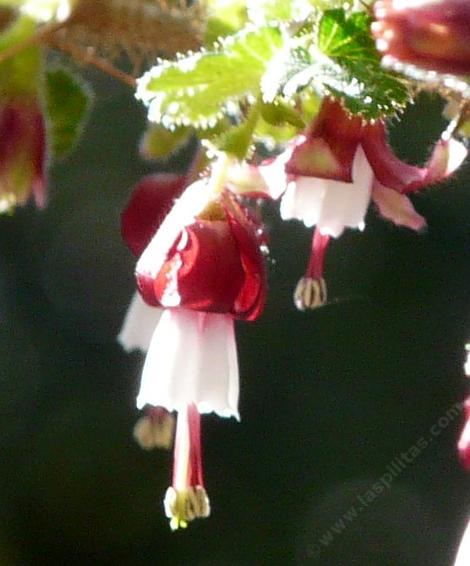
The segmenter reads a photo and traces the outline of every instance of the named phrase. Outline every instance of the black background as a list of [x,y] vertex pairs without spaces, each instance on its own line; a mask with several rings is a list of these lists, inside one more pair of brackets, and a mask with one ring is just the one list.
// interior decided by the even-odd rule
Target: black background
[[[203,430],[206,485],[213,505],[211,518],[191,524],[187,531],[171,533],[160,502],[170,479],[171,453],[142,452],[130,435],[137,415],[134,403],[143,357],[124,354],[114,341],[133,290],[133,259],[120,240],[119,215],[140,175],[156,169],[138,160],[137,144],[144,125],[144,111],[125,87],[88,72],[96,91],[94,108],[79,149],[64,162],[52,166],[49,208],[39,213],[32,206],[0,219],[0,565],[61,564],[253,565],[258,564],[383,565],[450,565],[470,508],[468,477],[459,465],[455,445],[464,415],[455,416],[395,479],[393,483],[324,547],[319,540],[380,479],[393,461],[423,438],[430,440],[430,428],[467,394],[463,372],[464,344],[470,333],[468,284],[470,280],[469,169],[467,165],[455,181],[415,196],[416,207],[428,220],[429,228],[424,236],[390,225],[370,210],[365,232],[350,231],[330,246],[325,269],[333,304],[312,313],[298,313],[291,302],[292,290],[303,271],[309,248],[310,233],[299,223],[280,223],[272,206],[265,211],[271,235],[270,292],[266,310],[259,322],[237,326],[241,376],[241,423],[205,416]],[[410,161],[422,162],[442,127],[439,101],[424,95],[392,132],[393,145]]]

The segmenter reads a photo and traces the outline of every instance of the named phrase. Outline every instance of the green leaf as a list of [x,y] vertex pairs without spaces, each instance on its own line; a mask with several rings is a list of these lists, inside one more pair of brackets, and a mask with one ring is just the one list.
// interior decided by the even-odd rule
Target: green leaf
[[224,40],[212,51],[204,51],[184,57],[172,62],[164,61],[154,67],[139,80],[136,96],[149,107],[148,120],[162,124],[168,128],[183,125],[205,128],[214,126],[217,122],[230,107],[236,112],[237,108],[236,104],[243,100],[256,97],[259,91],[259,84],[269,62],[284,44],[284,36],[278,28],[270,27],[255,29],[250,27]]
[[275,126],[290,125],[298,129],[304,129],[305,124],[300,115],[293,107],[280,100],[277,100],[273,103],[263,104],[261,110],[261,114],[264,120],[268,123]]
[[[23,49],[13,57],[9,57],[0,64],[0,94],[15,97],[24,95],[36,97],[42,70],[42,54],[40,48],[34,45]],[[0,35],[0,53],[23,43],[33,36],[36,30],[36,22],[30,18],[25,16],[20,16],[8,27]]]
[[370,33],[370,18],[365,12],[355,12],[348,15],[343,9],[325,11],[319,25],[317,45],[324,57],[315,57],[310,72],[313,83],[319,92],[332,95],[343,100],[350,112],[362,114],[366,119],[374,119],[394,114],[409,102],[410,96],[405,83],[380,66],[380,59]]
[[60,158],[70,152],[81,134],[90,105],[91,97],[89,88],[67,70],[63,68],[57,68],[48,71],[46,75],[46,93],[45,98],[48,121],[48,131],[50,136],[52,149],[54,156]]
[[379,59],[374,43],[369,31],[371,21],[369,16],[363,12],[356,12],[347,16],[343,9],[338,9],[334,10],[327,10],[322,17],[319,25],[317,42],[319,50],[326,55],[333,57],[362,58],[372,59],[378,61]]
[[406,105],[409,100],[409,94],[405,85],[397,79],[385,71],[378,65],[359,60],[344,60],[340,59],[337,64],[319,65],[315,67],[315,80],[321,82],[325,93],[343,100],[347,108],[354,114],[361,114],[367,119],[375,119],[394,114]]
[[292,49],[282,77],[282,92],[288,98],[292,98],[296,93],[313,88],[320,96],[331,95],[342,100],[351,113],[363,115],[367,119],[375,119],[395,114],[409,102],[410,96],[406,83],[380,66],[380,59],[370,33],[370,17],[364,12],[347,12],[343,9],[325,10],[319,22],[315,41],[307,36],[299,39],[305,42]]
[[299,133],[299,129],[291,125],[287,124],[274,125],[261,118],[258,122],[254,135],[254,139],[259,142],[261,142],[268,147],[271,148],[277,144],[284,144],[291,140]]
[[263,105],[261,112],[262,117],[258,122],[255,132],[255,139],[262,142],[269,147],[278,144],[283,144],[288,142],[305,129],[305,125],[311,121],[317,113],[321,102],[310,89],[302,92],[297,98],[297,105],[295,109],[281,99],[277,99],[274,103]]
[[252,149],[253,137],[254,132],[260,117],[260,110],[261,102],[258,100],[250,109],[246,117],[243,122],[226,130],[218,139],[214,139],[213,142],[220,150],[230,154],[240,159],[245,159]]
[[206,0],[207,20],[204,41],[205,45],[211,46],[222,37],[236,33],[243,28],[247,21],[247,11],[246,0]]
[[186,144],[191,136],[192,132],[191,128],[182,126],[171,131],[158,124],[151,124],[142,137],[140,144],[140,155],[150,160],[154,159],[156,160],[167,159],[173,155]]

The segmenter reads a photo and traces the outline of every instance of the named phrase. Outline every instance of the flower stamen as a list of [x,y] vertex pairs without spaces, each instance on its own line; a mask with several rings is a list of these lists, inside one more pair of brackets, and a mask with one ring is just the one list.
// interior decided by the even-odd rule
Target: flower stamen
[[165,513],[170,520],[170,529],[186,528],[189,522],[197,518],[207,518],[210,513],[210,503],[203,482],[202,458],[200,436],[200,415],[195,405],[191,404],[178,414],[174,456],[173,485],[168,488],[164,500]]
[[327,302],[327,290],[326,283],[323,277],[325,253],[330,239],[329,235],[322,234],[318,228],[314,232],[312,243],[311,254],[305,275],[299,281],[294,292],[294,303],[298,310],[304,311],[304,310],[317,308],[323,305]]

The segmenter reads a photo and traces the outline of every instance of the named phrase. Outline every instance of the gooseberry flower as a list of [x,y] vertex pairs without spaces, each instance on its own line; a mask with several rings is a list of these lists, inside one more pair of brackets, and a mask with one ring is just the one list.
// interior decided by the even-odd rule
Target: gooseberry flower
[[136,272],[139,289],[146,303],[172,309],[164,311],[152,337],[143,372],[141,387],[137,402],[139,407],[149,404],[177,411],[181,405],[195,404],[200,412],[214,411],[223,416],[237,416],[238,373],[233,325],[233,319],[255,320],[263,309],[266,292],[266,279],[258,232],[261,228],[231,193],[225,190],[215,198],[207,192],[208,179],[202,179],[189,186],[166,217],[137,263]]
[[457,74],[470,74],[470,3],[466,0],[382,0],[374,4],[375,21],[372,25],[372,31],[376,39],[377,48],[385,55],[390,64],[396,60],[439,72]]
[[352,115],[336,100],[325,98],[317,116],[307,130],[301,135],[277,158],[250,169],[251,179],[246,183],[277,198],[281,195],[281,215],[283,219],[299,219],[308,227],[316,226],[312,244],[312,253],[306,275],[300,280],[294,295],[294,302],[301,310],[322,305],[326,298],[326,289],[323,277],[324,254],[331,237],[338,238],[346,227],[364,229],[365,217],[370,200],[374,201],[381,215],[395,223],[416,230],[422,230],[426,221],[415,211],[407,194],[445,178],[458,168],[468,154],[465,146],[445,133],[435,146],[426,167],[417,167],[403,162],[393,152],[388,143],[384,120],[365,122],[361,117]]
[[[17,205],[23,205],[33,196],[37,206],[42,208],[46,203],[46,177],[47,151],[45,119],[41,103],[43,80],[43,53],[37,45],[32,45],[0,63],[0,212],[9,211]],[[37,28],[36,22],[27,16],[19,15],[10,22],[1,34],[1,44],[3,50],[14,47],[33,38]]]
[[38,103],[33,99],[19,97],[7,99],[0,101],[0,212],[9,211],[17,205],[24,205],[33,194],[36,205],[42,208],[46,203],[46,189],[47,185],[46,174],[46,137],[44,117]]
[[[266,277],[261,246],[264,242],[261,224],[224,186],[224,176],[214,170],[212,175],[194,182],[181,192],[187,183],[186,179],[152,178],[144,187],[141,183],[123,215],[123,234],[134,253],[140,255],[136,269],[137,283],[142,300],[134,298],[121,335],[127,337],[125,342],[148,350],[136,406],[143,408],[151,406],[178,413],[175,445],[173,482],[165,498],[165,507],[172,528],[185,527],[190,520],[209,515],[209,502],[203,484],[200,439],[200,413],[214,412],[223,417],[239,417],[238,408],[239,378],[234,326],[234,319],[255,320],[263,309],[266,293]],[[138,328],[139,311],[144,304],[146,309],[161,312],[149,342],[147,329],[138,339],[129,340],[128,327]],[[143,424],[145,443],[150,422]],[[161,183],[162,191],[153,190]],[[147,207],[146,198],[152,201]]]

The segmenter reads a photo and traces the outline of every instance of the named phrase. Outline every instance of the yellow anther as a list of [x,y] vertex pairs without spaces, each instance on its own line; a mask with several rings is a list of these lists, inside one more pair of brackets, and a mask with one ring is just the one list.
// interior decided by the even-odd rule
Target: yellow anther
[[325,304],[327,300],[327,289],[325,281],[323,278],[317,279],[309,277],[302,277],[299,281],[294,292],[294,303],[297,308],[302,311],[309,309],[315,309]]
[[186,528],[189,522],[197,518],[207,518],[210,514],[210,503],[206,492],[204,488],[200,486],[196,486],[181,490],[177,490],[170,486],[165,494],[164,504],[166,516],[170,519],[170,526],[173,531],[179,528]]

